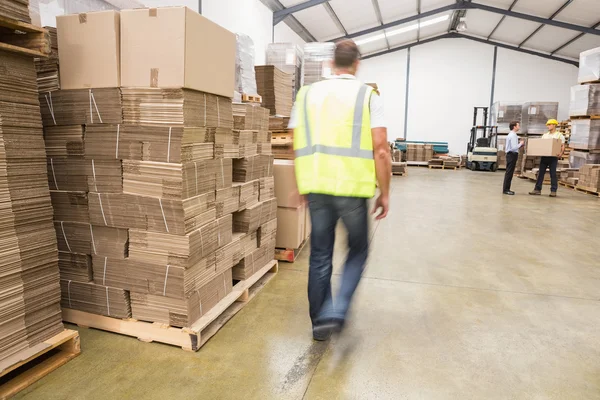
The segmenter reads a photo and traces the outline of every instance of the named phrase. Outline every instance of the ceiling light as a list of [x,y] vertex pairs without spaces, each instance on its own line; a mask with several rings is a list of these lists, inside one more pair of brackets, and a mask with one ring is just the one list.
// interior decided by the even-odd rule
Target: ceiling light
[[458,32],[463,32],[467,30],[466,18],[462,17],[461,16],[460,21],[457,26],[456,29]]
[[446,15],[439,17],[422,22],[420,22],[410,25],[394,30],[390,31],[367,38],[359,40],[355,42],[358,46],[362,45],[383,39],[398,35],[432,25],[446,21],[449,19],[449,15]]

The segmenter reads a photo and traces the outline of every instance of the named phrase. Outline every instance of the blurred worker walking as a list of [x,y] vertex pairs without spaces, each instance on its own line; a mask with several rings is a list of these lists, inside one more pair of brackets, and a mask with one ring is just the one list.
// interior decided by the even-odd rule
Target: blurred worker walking
[[[375,195],[377,181],[380,191],[373,212],[379,211],[377,219],[385,218],[389,208],[389,190],[391,171],[391,161],[381,99],[371,88],[357,80],[355,76],[359,63],[359,51],[355,43],[349,39],[337,43],[334,59],[334,77],[300,88],[288,127],[294,130],[295,171],[299,195],[306,195],[310,212],[312,227],[308,293],[314,340],[327,340],[332,332],[339,332],[343,328],[352,298],[360,280],[368,255],[368,211],[367,200]],[[348,232],[348,252],[342,277],[340,290],[334,300],[331,287],[332,263],[336,225],[340,218]]]
[[563,134],[557,130],[558,123],[556,119],[549,119],[547,125],[549,131],[542,136],[542,139],[561,139],[562,144],[560,153],[554,156],[541,157],[540,165],[536,184],[534,190],[529,193],[531,195],[541,195],[541,192],[547,167],[550,169],[551,183],[551,190],[550,197],[556,197],[557,195],[558,184],[557,173],[558,160],[563,154],[565,150],[565,138]]

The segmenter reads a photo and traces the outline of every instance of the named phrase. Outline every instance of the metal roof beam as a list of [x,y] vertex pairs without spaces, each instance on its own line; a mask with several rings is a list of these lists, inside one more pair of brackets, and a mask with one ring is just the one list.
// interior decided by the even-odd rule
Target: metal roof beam
[[[315,42],[317,41],[315,37],[291,14],[287,19],[286,24],[306,42]],[[274,12],[284,9],[284,6],[277,0],[260,0],[264,5]]]
[[[378,0],[372,0],[372,4],[376,14],[379,24],[382,25],[384,24],[383,21],[381,12]],[[387,45],[388,51],[390,48],[390,44],[388,39],[386,35],[385,40]],[[421,0],[416,0],[419,1]]]
[[419,45],[439,40],[439,39],[454,38],[461,38],[487,44],[519,52],[569,64],[577,67],[580,65],[577,61],[554,56],[549,54],[538,52],[531,50],[520,48],[516,46],[490,40],[483,38],[452,32],[423,40],[419,42],[414,42],[387,50],[367,55],[362,58],[363,60],[387,54],[406,49]]
[[426,12],[408,17],[378,26],[349,34],[329,41],[333,42],[342,39],[349,38],[353,38],[365,35],[371,33],[376,32],[396,26],[438,14],[449,11],[453,11],[464,7],[464,4],[462,2],[442,7]]
[[[575,0],[567,0],[560,8],[549,17],[550,20],[552,20],[569,5]],[[521,47],[535,35],[547,24],[541,24],[538,28],[531,33],[527,38],[520,43],[518,47]]]
[[471,9],[477,9],[503,15],[510,17],[527,20],[557,27],[600,36],[600,31],[591,28],[541,17],[536,16],[513,11],[490,6],[478,3],[471,2],[469,3],[463,1],[460,8]]
[[346,30],[341,21],[329,3],[326,3],[325,6],[326,10],[340,31],[342,31],[347,37],[348,33],[347,30]]
[[[579,34],[562,45],[550,53],[552,55],[559,51],[568,46],[583,36],[585,35],[582,33]],[[600,21],[592,26],[592,28],[596,28],[600,27]]]
[[[417,15],[420,15],[421,13],[421,0],[417,0]],[[421,40],[420,39],[420,23],[417,29],[417,41]]]
[[[502,23],[505,20],[506,16],[502,16],[502,17],[498,23],[492,31],[488,36],[487,39],[489,40],[493,35]],[[509,6],[508,10],[511,11],[519,0],[514,0],[510,7]]]
[[274,12],[273,15],[273,25],[276,25],[288,16],[292,14],[321,4],[327,3],[331,0],[309,0],[305,2],[298,4],[294,6],[282,9]]

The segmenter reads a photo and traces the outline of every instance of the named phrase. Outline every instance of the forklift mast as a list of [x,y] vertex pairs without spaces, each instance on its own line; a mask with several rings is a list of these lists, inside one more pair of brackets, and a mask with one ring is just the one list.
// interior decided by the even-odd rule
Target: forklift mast
[[[476,147],[489,147],[493,133],[495,128],[497,132],[497,127],[487,125],[488,117],[488,107],[474,107],[473,120],[473,125],[471,129],[471,136],[467,148],[467,153],[471,152]],[[482,113],[483,118],[480,125],[478,119]]]

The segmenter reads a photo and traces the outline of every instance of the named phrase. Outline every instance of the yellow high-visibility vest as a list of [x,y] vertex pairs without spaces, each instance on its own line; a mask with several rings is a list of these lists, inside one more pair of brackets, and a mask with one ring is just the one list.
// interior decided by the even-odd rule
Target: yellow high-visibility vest
[[294,133],[295,168],[299,194],[315,193],[339,196],[369,198],[375,196],[376,180],[370,118],[370,99],[373,89],[357,80],[351,79],[329,79],[301,88],[296,99],[297,124]]

